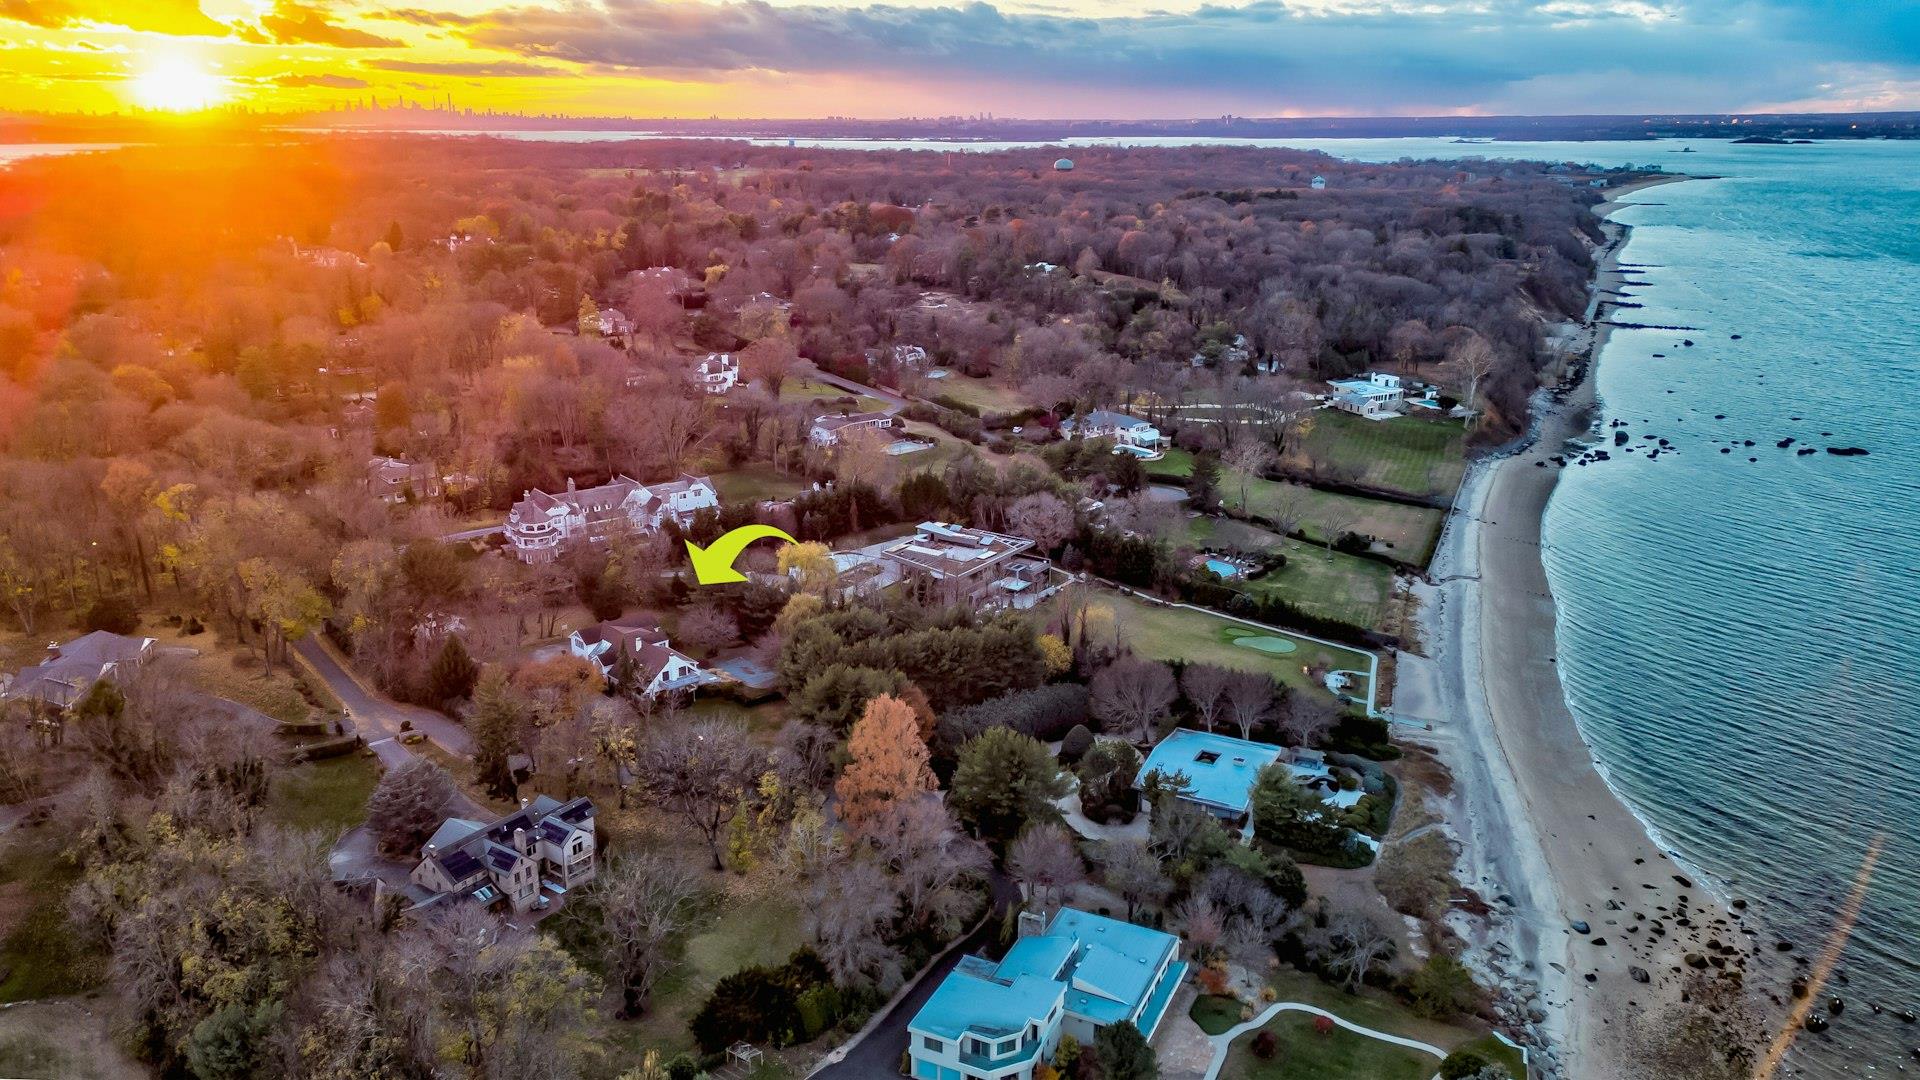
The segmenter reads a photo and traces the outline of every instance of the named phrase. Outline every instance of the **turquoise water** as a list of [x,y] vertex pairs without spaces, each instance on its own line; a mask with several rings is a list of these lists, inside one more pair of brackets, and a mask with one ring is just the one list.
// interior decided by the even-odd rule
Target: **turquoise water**
[[1240,576],[1241,572],[1239,568],[1233,564],[1223,560],[1210,558],[1206,560],[1205,564],[1208,569],[1224,579],[1230,579]]

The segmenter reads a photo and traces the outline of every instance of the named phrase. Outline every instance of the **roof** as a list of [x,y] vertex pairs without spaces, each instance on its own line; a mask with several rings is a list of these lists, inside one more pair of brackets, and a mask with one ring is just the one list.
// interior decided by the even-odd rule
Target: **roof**
[[1282,756],[1283,748],[1213,733],[1183,729],[1176,730],[1154,747],[1139,770],[1140,782],[1156,770],[1164,776],[1182,773],[1190,783],[1188,798],[1242,814],[1249,808],[1251,791],[1261,770]]
[[916,528],[916,534],[880,546],[880,553],[899,562],[928,572],[941,579],[970,576],[985,571],[1006,557],[1026,551],[1033,546],[1030,540],[942,522],[922,522]]
[[1085,422],[1088,427],[1127,429],[1152,426],[1148,421],[1125,414],[1103,409],[1094,411],[1086,415]]
[[104,631],[94,631],[66,643],[52,646],[47,660],[20,670],[6,687],[5,696],[9,698],[34,698],[64,707],[78,700],[100,679],[108,677],[119,664],[139,663],[151,649],[155,638],[122,635]]
[[813,426],[828,431],[835,431],[845,427],[890,421],[891,415],[885,412],[864,412],[837,416],[821,416],[815,418]]
[[1133,1017],[1146,1002],[1167,959],[1178,950],[1178,938],[1167,933],[1072,908],[1062,908],[1044,933],[1019,939],[998,964],[976,955],[964,958],[933,993],[910,1024],[912,1029],[956,1040],[968,1032],[992,1039],[1018,1033],[1030,1022],[1042,1021],[1063,998],[1066,1010],[1102,1025]]

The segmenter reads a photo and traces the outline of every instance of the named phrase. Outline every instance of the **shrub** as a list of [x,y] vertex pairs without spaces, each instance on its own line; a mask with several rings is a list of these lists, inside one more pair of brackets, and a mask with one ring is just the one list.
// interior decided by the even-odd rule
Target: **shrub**
[[[717,1053],[736,1041],[767,1043],[779,1048],[806,1037],[807,1018],[801,1014],[801,1002],[813,991],[824,986],[831,988],[825,966],[811,950],[803,948],[778,968],[749,966],[721,979],[689,1025],[703,1052]],[[831,999],[837,1009],[837,998],[812,997],[813,1008],[823,1010]],[[797,1019],[802,1028],[793,1027]]]
[[668,1060],[662,1069],[666,1080],[695,1080],[702,1071],[698,1061],[690,1053],[681,1052]]
[[1264,1029],[1257,1033],[1251,1044],[1251,1048],[1254,1055],[1262,1060],[1271,1060],[1275,1055],[1278,1049],[1278,1041],[1273,1032]]
[[1070,766],[1079,762],[1094,744],[1094,736],[1085,724],[1077,724],[1064,736],[1058,757],[1062,764]]
[[936,728],[936,750],[953,756],[961,744],[991,728],[1006,727],[1044,742],[1063,740],[1075,727],[1085,727],[1089,721],[1088,692],[1085,686],[1071,683],[1057,683],[1016,691],[964,708],[952,710],[940,718]]
[[1329,751],[1355,754],[1375,760],[1389,760],[1399,757],[1399,751],[1392,746],[1390,731],[1386,719],[1369,717],[1356,712],[1347,712],[1341,716],[1323,738],[1322,745]]
[[1440,1067],[1440,1076],[1445,1080],[1461,1080],[1481,1074],[1489,1069],[1497,1069],[1502,1076],[1506,1071],[1473,1050],[1456,1050],[1445,1058]]

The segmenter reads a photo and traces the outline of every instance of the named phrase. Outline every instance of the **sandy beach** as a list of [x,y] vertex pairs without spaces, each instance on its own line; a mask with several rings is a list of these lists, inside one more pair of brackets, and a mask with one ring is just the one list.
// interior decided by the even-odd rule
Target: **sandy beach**
[[[1576,440],[1593,440],[1597,409],[1591,362],[1540,418],[1532,444],[1511,456],[1479,462],[1470,470],[1431,566],[1430,583],[1420,585],[1422,655],[1400,654],[1395,717],[1402,722],[1432,726],[1426,737],[1456,776],[1445,817],[1461,851],[1460,878],[1492,907],[1489,919],[1458,915],[1456,926],[1473,946],[1468,955],[1502,990],[1501,1013],[1535,1045],[1538,1073],[1586,1080],[1671,1075],[1654,1067],[1685,1007],[1680,1003],[1695,969],[1744,968],[1744,956],[1709,947],[1710,941],[1744,952],[1747,938],[1713,897],[1660,850],[1600,774],[1567,706],[1556,666],[1556,611],[1541,557],[1542,517],[1562,469],[1552,459]],[[1603,302],[1622,286],[1617,263],[1627,230],[1611,221],[1594,293]],[[1606,335],[1604,304],[1598,304],[1572,349],[1596,358]]]

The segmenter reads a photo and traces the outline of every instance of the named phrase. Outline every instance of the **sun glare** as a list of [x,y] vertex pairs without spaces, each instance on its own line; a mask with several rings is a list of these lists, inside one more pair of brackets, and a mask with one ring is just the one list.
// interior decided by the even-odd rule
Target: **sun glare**
[[180,54],[163,54],[154,58],[145,70],[130,79],[132,97],[145,108],[175,112],[191,112],[216,106],[228,97],[229,85],[226,79],[210,71],[197,60]]

